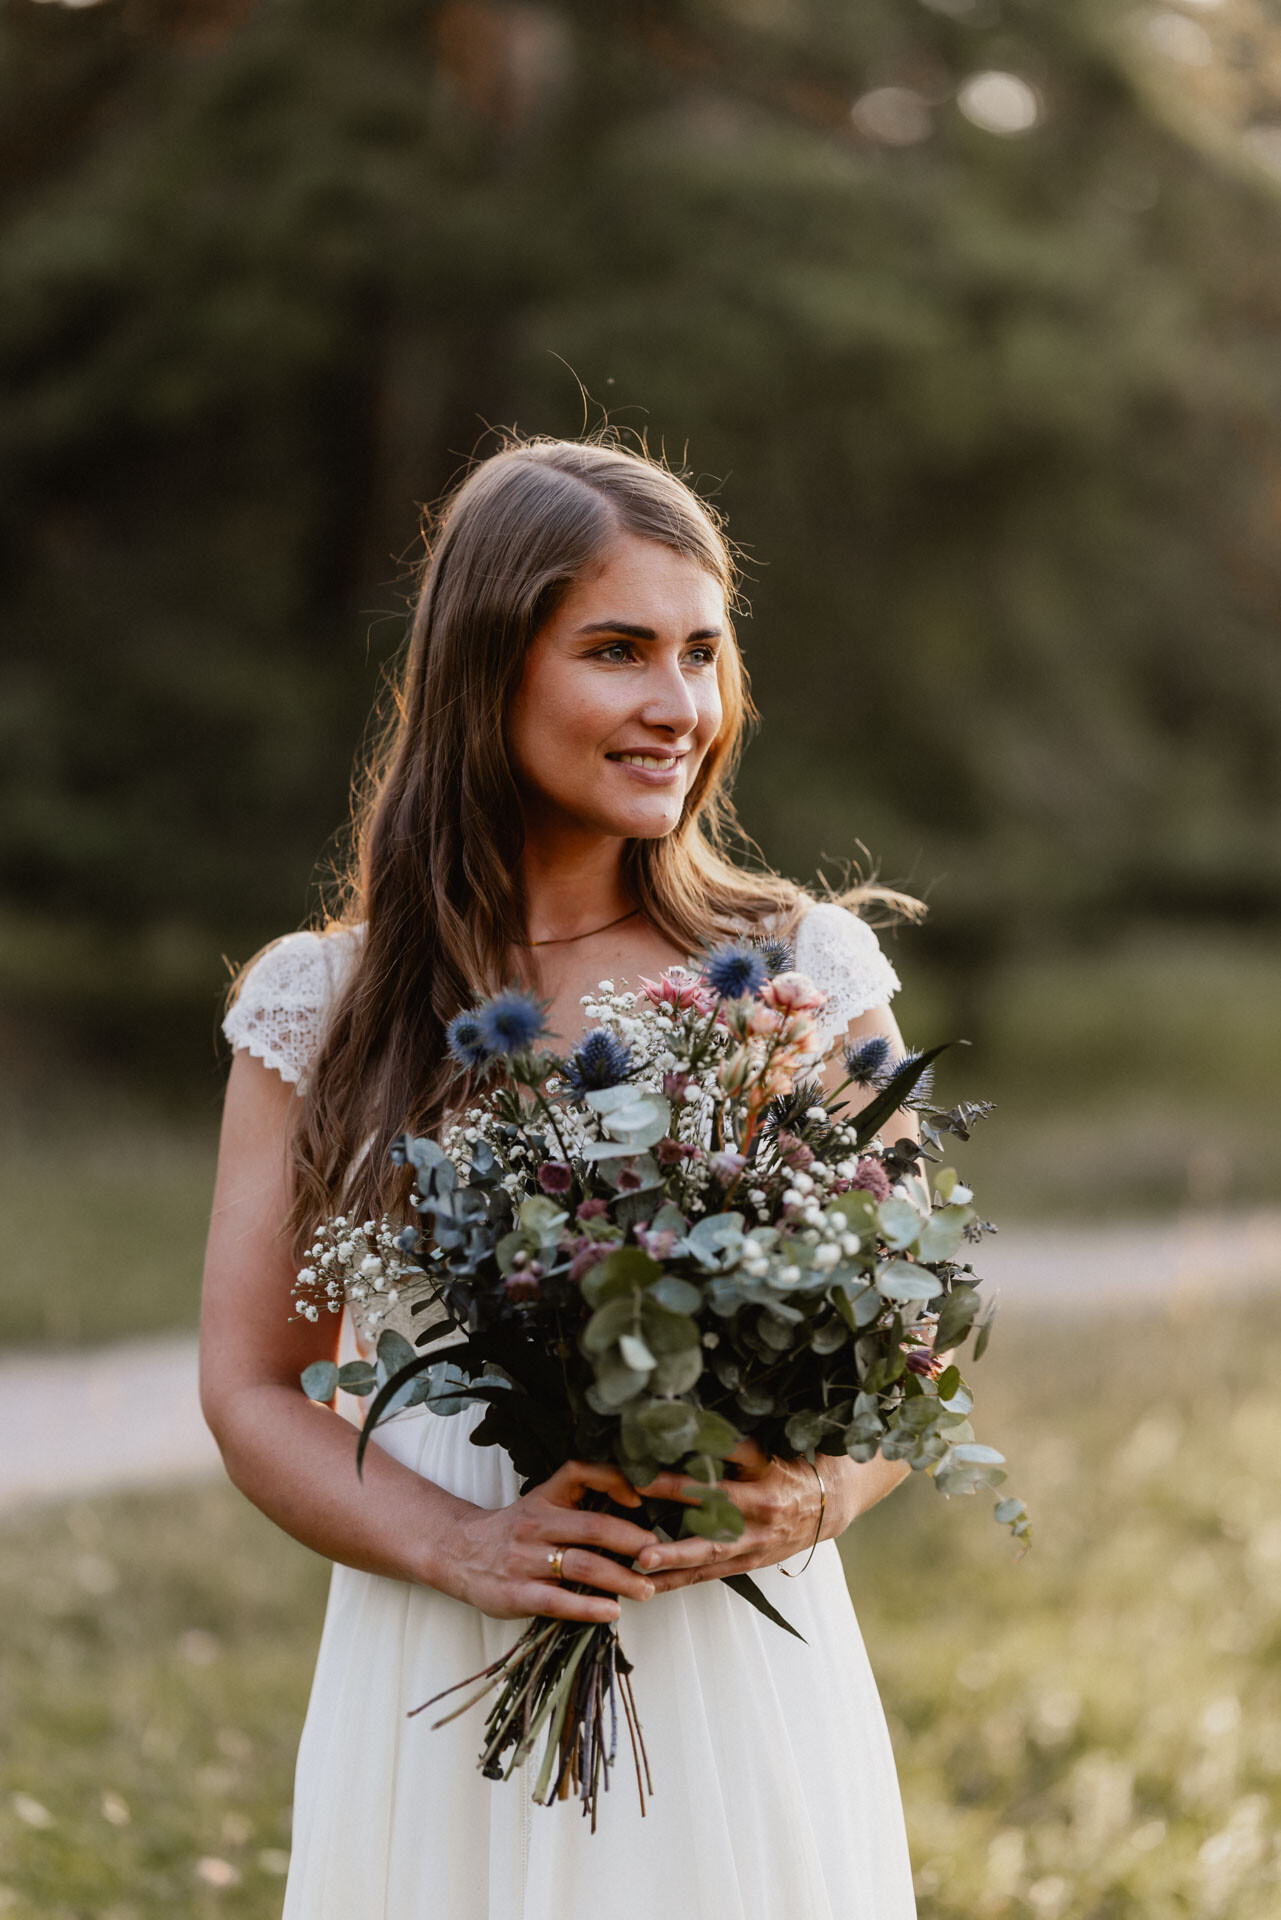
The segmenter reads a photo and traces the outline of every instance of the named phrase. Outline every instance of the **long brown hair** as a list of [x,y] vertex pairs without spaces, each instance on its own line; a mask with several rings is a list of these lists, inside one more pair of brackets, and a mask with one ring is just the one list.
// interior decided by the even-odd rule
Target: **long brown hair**
[[[424,529],[426,550],[407,647],[392,686],[392,711],[353,797],[351,859],[321,932],[327,936],[363,923],[365,933],[301,1092],[292,1140],[293,1200],[285,1226],[299,1255],[316,1222],[341,1204],[358,1219],[396,1211],[404,1197],[404,1173],[389,1162],[388,1146],[405,1127],[430,1134],[467,1098],[445,1046],[445,1026],[457,1012],[511,977],[510,950],[526,933],[520,870],[523,813],[505,739],[505,718],[531,640],[565,593],[623,532],[657,541],[706,570],[724,589],[727,612],[740,606],[738,569],[719,515],[664,463],[605,428],[579,441],[508,436],[498,452],[478,462]],[[718,665],[723,721],[669,835],[627,843],[623,882],[656,928],[689,953],[710,936],[740,932],[773,915],[781,933],[792,932],[810,897],[767,867],[736,822],[728,792],[748,727],[757,717],[730,620]],[[919,918],[920,902],[866,882],[833,895],[851,908],[874,902]],[[730,859],[731,835],[754,859],[750,869]]]

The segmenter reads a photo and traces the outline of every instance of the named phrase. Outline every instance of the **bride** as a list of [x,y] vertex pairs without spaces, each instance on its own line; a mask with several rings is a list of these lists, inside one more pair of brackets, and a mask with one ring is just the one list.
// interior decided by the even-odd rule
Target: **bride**
[[[650,1920],[908,1920],[915,1912],[902,1812],[885,1720],[846,1588],[835,1537],[909,1472],[904,1464],[819,1456],[824,1502],[806,1461],[770,1461],[747,1442],[728,1486],[747,1523],[733,1544],[659,1540],[639,1522],[580,1509],[589,1486],[636,1510],[637,1495],[614,1469],[572,1462],[523,1494],[507,1454],[467,1443],[480,1409],[446,1419],[412,1406],[381,1426],[357,1480],[354,1425],[301,1393],[300,1371],[338,1352],[337,1321],[291,1318],[291,1285],[316,1221],[341,1209],[358,1223],[405,1205],[388,1143],[405,1128],[433,1133],[461,1101],[443,1031],[457,1011],[515,976],[544,998],[559,1051],[576,1042],[588,991],[686,962],[709,937],[764,931],[794,943],[797,967],[827,993],[826,1034],[901,1036],[887,1004],[899,981],[854,905],[875,896],[911,912],[916,903],[869,888],[818,903],[772,872],[739,869],[721,848],[729,781],[751,706],[732,624],[735,569],[717,519],[686,485],[649,456],[603,437],[510,443],[475,468],[444,511],[423,579],[391,728],[356,812],[356,860],[344,913],[322,930],[284,935],[242,972],[223,1026],[233,1047],[203,1287],[201,1401],[232,1480],[272,1521],[336,1564],[297,1768],[286,1920]],[[480,1723],[468,1714],[436,1732],[406,1711],[498,1657],[534,1613],[590,1622],[620,1619],[657,1789],[644,1816],[621,1780],[606,1798],[594,1837],[573,1802],[532,1807],[528,1780],[493,1784],[476,1770]],[[749,1571],[804,1638],[788,1636],[721,1583],[723,1574]],[[822,1543],[798,1575],[822,1514]],[[885,1137],[916,1131],[900,1113]],[[353,1329],[365,1353],[375,1329]]]

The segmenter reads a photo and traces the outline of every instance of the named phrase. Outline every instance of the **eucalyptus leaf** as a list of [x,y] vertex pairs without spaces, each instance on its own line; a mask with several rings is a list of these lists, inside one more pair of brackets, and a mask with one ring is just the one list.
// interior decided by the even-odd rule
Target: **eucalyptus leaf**
[[651,1371],[656,1364],[655,1356],[650,1352],[643,1339],[634,1333],[623,1333],[619,1341],[620,1356],[627,1365],[638,1372]]
[[963,1342],[980,1308],[981,1300],[977,1291],[971,1284],[953,1284],[944,1301],[935,1334],[936,1351],[945,1351]]
[[876,1217],[881,1236],[889,1248],[900,1251],[912,1246],[923,1229],[923,1220],[918,1210],[906,1199],[892,1195],[879,1204]]
[[[649,1297],[664,1307],[684,1315],[694,1315],[702,1304],[702,1295],[699,1289],[688,1281],[674,1274],[666,1273],[649,1289]],[[657,1216],[653,1226],[658,1227]]]
[[694,1445],[698,1451],[722,1459],[726,1458],[740,1442],[744,1436],[728,1420],[714,1410],[699,1410]]
[[318,1361],[308,1366],[300,1376],[303,1391],[310,1399],[323,1403],[330,1402],[339,1387],[339,1368],[331,1361]]
[[935,1277],[902,1260],[894,1260],[877,1270],[875,1282],[876,1290],[885,1298],[897,1301],[924,1301],[933,1297],[939,1285]]
[[799,1453],[806,1452],[818,1445],[828,1427],[826,1416],[821,1411],[805,1410],[792,1415],[786,1423],[784,1431],[789,1444]]
[[917,1242],[917,1256],[923,1262],[937,1263],[953,1260],[962,1246],[965,1226],[974,1218],[974,1210],[968,1207],[949,1205],[933,1213],[924,1225]]
[[691,1391],[703,1373],[703,1353],[700,1345],[676,1350],[661,1356],[658,1360],[649,1383],[655,1391],[666,1394],[678,1394]]

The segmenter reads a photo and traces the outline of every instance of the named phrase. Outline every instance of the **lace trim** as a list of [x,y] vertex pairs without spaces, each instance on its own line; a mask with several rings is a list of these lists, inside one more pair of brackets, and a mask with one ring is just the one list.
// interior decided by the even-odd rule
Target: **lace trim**
[[797,967],[828,995],[828,1002],[818,1022],[825,1040],[843,1031],[849,1023],[872,1008],[884,1004],[902,987],[899,977],[881,949],[875,931],[853,913],[834,902],[818,902],[803,917],[795,937]]
[[246,972],[238,997],[223,1019],[222,1030],[233,1048],[243,1048],[278,1072],[284,1080],[305,1086],[306,1068],[322,1042],[330,1013],[344,984],[356,950],[353,930],[342,929],[326,936],[307,931],[288,933],[264,951]]
[[[232,1046],[245,1049],[290,1082],[305,1084],[306,1069],[323,1039],[330,1012],[344,984],[363,929],[359,927],[322,935],[307,930],[286,934],[263,952],[246,973],[239,996],[222,1021],[223,1032]],[[829,1039],[865,1011],[887,1002],[902,984],[882,952],[874,930],[848,910],[832,902],[818,902],[802,918],[795,938],[797,965],[829,998],[819,1025]]]

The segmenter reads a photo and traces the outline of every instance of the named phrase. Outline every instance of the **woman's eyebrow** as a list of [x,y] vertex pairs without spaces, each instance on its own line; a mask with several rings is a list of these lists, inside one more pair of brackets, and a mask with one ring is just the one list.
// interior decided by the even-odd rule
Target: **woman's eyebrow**
[[[641,640],[654,640],[658,637],[654,629],[618,620],[608,620],[590,624],[576,630],[578,635],[585,636],[603,633],[614,633]],[[687,637],[689,641],[714,639],[722,636],[723,630],[720,626],[692,631]]]

